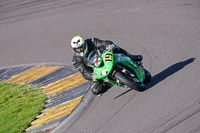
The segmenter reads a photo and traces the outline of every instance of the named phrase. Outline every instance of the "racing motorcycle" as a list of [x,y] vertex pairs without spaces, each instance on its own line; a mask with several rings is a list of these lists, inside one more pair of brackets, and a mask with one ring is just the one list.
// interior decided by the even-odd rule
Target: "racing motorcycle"
[[141,61],[140,63],[135,63],[132,59],[122,54],[110,52],[105,50],[93,50],[89,55],[87,59],[88,59],[88,66],[92,67],[94,71],[94,75],[96,79],[100,79],[113,85],[120,87],[125,87],[133,89],[137,91],[141,92],[145,90],[145,83],[150,82],[151,80],[151,76],[150,72],[143,68]]

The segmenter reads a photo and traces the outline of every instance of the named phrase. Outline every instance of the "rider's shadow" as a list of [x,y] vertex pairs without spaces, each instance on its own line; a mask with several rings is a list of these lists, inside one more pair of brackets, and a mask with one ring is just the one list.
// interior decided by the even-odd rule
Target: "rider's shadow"
[[[150,89],[151,88],[168,77],[172,75],[182,69],[186,66],[193,62],[195,62],[193,61],[197,58],[191,58],[184,61],[180,62],[179,62],[167,68],[161,72],[153,76],[151,82],[147,84],[146,85],[146,90]],[[130,89],[125,92],[119,95],[114,98],[115,99],[127,93],[133,89]]]

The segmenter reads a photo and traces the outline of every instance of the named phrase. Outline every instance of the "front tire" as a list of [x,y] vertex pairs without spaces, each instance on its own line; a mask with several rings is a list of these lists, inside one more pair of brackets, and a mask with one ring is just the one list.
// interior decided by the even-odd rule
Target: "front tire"
[[137,91],[141,92],[145,90],[145,85],[144,84],[140,84],[134,83],[134,81],[125,75],[121,72],[119,71],[117,71],[114,76],[114,77],[120,81],[120,83],[121,83],[128,86],[129,87]]

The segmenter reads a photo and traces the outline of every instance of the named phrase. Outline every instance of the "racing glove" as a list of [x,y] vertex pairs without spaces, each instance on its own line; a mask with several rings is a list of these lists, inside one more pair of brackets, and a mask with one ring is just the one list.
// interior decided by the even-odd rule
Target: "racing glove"
[[114,44],[109,44],[106,48],[107,51],[112,52],[113,52],[116,47],[116,45]]
[[106,50],[112,52],[116,49],[118,49],[119,51],[120,47],[116,44],[109,44],[106,48]]

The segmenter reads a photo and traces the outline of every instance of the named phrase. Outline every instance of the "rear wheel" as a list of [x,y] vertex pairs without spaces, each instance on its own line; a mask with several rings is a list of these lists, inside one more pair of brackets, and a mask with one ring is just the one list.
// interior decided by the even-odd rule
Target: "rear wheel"
[[151,78],[151,73],[145,69],[145,78],[144,83],[146,83],[150,82],[152,77]]
[[135,83],[135,81],[124,74],[122,72],[118,71],[117,71],[114,76],[115,78],[119,80],[119,82],[137,91],[140,91],[141,92],[145,90],[145,85],[141,83]]

